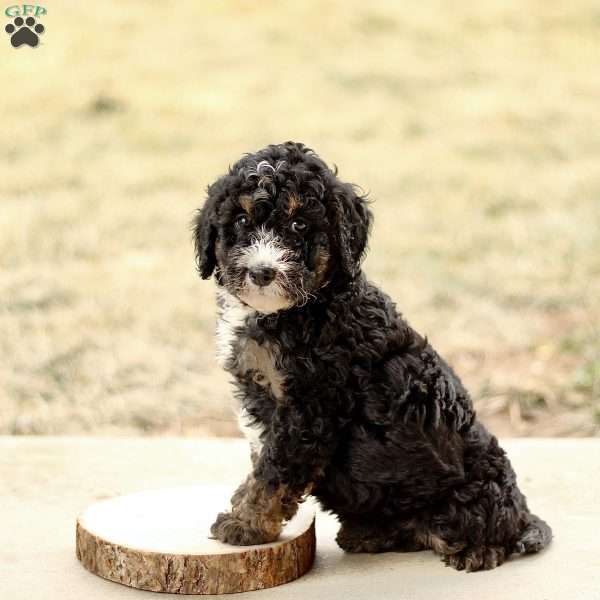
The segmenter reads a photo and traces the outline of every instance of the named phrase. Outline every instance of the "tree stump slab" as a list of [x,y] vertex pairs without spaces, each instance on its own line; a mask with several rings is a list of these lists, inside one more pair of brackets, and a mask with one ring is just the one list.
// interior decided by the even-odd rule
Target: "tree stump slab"
[[313,564],[315,549],[314,507],[309,503],[302,504],[297,514],[285,527],[278,541],[269,544],[249,546],[231,546],[210,538],[210,526],[218,513],[228,509],[232,489],[207,486],[193,486],[142,492],[101,501],[92,505],[78,518],[76,528],[76,556],[86,569],[106,579],[143,590],[188,594],[220,594],[264,589],[292,581],[307,572]]

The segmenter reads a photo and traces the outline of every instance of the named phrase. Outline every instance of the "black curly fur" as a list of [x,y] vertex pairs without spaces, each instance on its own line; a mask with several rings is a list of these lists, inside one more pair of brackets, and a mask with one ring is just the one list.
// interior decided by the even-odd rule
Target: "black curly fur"
[[[276,230],[285,246],[293,248],[298,269],[293,274],[309,286],[310,300],[271,314],[250,311],[235,330],[232,352],[224,365],[235,377],[236,394],[249,419],[259,428],[262,445],[254,461],[253,479],[272,493],[284,489],[299,499],[309,490],[325,508],[338,515],[341,525],[337,543],[348,552],[406,551],[432,548],[456,569],[478,570],[498,566],[512,553],[537,552],[551,541],[551,531],[547,524],[529,512],[508,459],[492,435],[477,421],[470,397],[454,372],[424,339],[402,318],[390,298],[366,280],[360,268],[372,218],[365,199],[352,186],[339,181],[336,173],[304,145],[287,142],[244,157],[209,189],[208,199],[195,222],[195,240],[199,273],[206,279],[215,270],[220,289],[234,286],[227,274],[233,249],[252,240],[232,227],[240,196],[250,194],[262,212],[256,220]],[[253,370],[244,369],[240,359],[249,340],[259,347],[270,349],[284,381],[283,397],[276,397],[271,387],[259,384]],[[284,203],[293,193],[303,200],[302,216],[309,224],[309,231],[301,238],[289,230]],[[319,279],[311,276],[316,251],[329,259]],[[273,167],[266,181],[248,175],[263,160]],[[221,534],[217,523],[212,533],[228,542],[244,537]],[[265,510],[265,504],[247,499],[253,511]]]

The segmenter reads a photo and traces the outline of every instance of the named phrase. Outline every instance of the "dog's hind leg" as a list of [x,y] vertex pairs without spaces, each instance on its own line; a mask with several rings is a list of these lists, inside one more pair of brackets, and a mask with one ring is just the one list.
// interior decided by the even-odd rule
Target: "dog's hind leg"
[[443,557],[444,563],[458,570],[474,571],[492,569],[504,563],[512,553],[526,554],[537,552],[549,544],[552,538],[552,531],[546,523],[528,511],[525,499],[516,486],[509,484],[503,488],[495,482],[483,482],[475,481],[454,492],[454,499],[447,502],[444,506],[444,510],[432,514],[417,538]]
[[424,545],[415,538],[413,531],[397,527],[394,523],[387,523],[372,519],[366,516],[347,518],[340,518],[341,526],[336,538],[338,545],[345,551],[351,553],[411,552],[427,549]]
[[514,546],[513,551],[518,554],[527,554],[539,552],[551,542],[552,538],[552,531],[547,523],[535,515],[528,513],[526,518],[527,523]]

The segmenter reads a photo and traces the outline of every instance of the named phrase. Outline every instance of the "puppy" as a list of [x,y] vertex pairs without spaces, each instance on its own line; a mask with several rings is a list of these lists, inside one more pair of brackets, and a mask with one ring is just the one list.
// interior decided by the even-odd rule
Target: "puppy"
[[432,549],[455,569],[471,571],[495,568],[512,554],[537,553],[552,540],[549,525],[529,512],[509,461],[497,441],[476,418],[470,397],[457,376],[426,340],[402,318],[389,296],[367,281],[360,267],[373,217],[365,200],[352,185],[343,182],[315,153],[300,143],[286,142],[244,156],[208,189],[208,198],[193,223],[198,271],[204,280],[214,274],[218,289],[219,319],[217,329],[218,361],[233,377],[241,427],[250,442],[253,469],[231,498],[231,509],[218,515],[211,531],[216,539],[241,546],[276,541],[284,522],[293,517],[303,497],[310,493],[339,518],[338,545],[347,552],[411,551]]

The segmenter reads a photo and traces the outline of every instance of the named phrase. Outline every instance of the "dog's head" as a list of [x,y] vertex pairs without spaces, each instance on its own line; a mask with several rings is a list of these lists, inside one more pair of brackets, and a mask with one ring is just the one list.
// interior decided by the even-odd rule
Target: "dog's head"
[[313,151],[298,143],[288,142],[280,145],[271,145],[254,154],[246,155],[229,169],[228,173],[208,187],[208,197],[193,224],[197,264],[202,278],[209,278],[214,270],[218,284],[245,304],[262,313],[270,313],[304,304],[334,280],[341,282],[354,279],[360,270],[360,263],[366,246],[371,220],[365,197],[358,194],[352,185],[339,181],[336,175]]

